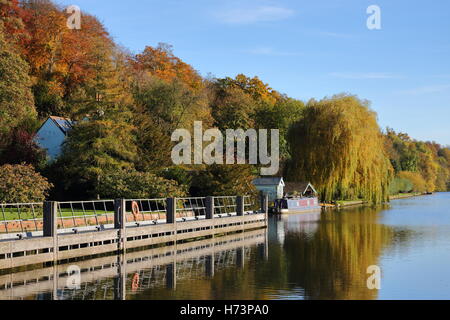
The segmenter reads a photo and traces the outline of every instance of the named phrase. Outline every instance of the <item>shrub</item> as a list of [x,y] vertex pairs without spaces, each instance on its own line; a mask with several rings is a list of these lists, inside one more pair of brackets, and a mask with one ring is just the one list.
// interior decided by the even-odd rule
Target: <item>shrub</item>
[[417,192],[426,192],[427,190],[427,184],[425,180],[420,173],[417,172],[403,171],[398,174],[399,178],[406,179],[410,181],[413,185],[412,191]]
[[402,193],[407,193],[411,192],[414,188],[413,183],[409,180],[404,178],[396,177],[391,183],[389,187],[389,189],[390,195],[394,195]]
[[38,202],[44,201],[48,193],[48,191],[53,185],[47,181],[47,179],[35,171],[33,166],[24,164],[18,165],[12,165],[8,164],[0,167],[0,202],[9,203],[15,203]]
[[197,171],[194,175],[190,190],[191,195],[196,196],[226,196],[249,195],[255,195],[258,193],[253,183],[254,177],[251,165],[237,165],[233,166],[227,165],[215,165],[207,166],[205,170]]
[[119,198],[134,199],[162,198],[171,197],[181,197],[186,196],[186,187],[178,185],[176,181],[164,179],[151,173],[132,170],[121,170],[106,175],[99,181],[97,193],[103,198],[110,198],[115,199]]

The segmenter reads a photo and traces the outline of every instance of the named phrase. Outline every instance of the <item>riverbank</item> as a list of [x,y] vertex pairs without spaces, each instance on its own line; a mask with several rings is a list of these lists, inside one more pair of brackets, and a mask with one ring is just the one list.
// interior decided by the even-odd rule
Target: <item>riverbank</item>
[[[337,201],[333,204],[323,203],[319,204],[323,207],[326,208],[338,207],[339,208],[344,207],[348,207],[367,204],[368,203],[362,200],[348,200],[346,201]],[[402,194],[394,195],[389,197],[390,200],[402,199],[414,197],[428,195],[424,193],[404,193],[406,194]]]

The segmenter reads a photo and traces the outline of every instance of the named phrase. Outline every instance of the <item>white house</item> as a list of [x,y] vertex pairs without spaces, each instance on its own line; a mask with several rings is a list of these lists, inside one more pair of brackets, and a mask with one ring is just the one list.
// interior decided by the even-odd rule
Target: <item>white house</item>
[[283,198],[284,194],[284,189],[285,185],[284,181],[282,177],[266,177],[262,178],[254,179],[253,183],[258,191],[262,192],[264,195],[268,195],[269,201],[273,201]]
[[66,137],[68,132],[72,128],[73,122],[69,119],[60,117],[50,116],[44,123],[38,131],[37,131],[35,140],[40,147],[47,150],[47,153],[50,161],[54,160],[60,155],[61,151],[62,145]]

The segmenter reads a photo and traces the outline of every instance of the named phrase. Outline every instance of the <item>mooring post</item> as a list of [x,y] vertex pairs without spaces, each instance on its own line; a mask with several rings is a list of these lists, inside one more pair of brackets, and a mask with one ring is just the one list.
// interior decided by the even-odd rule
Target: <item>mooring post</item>
[[118,230],[118,251],[125,251],[126,247],[125,245],[126,243],[126,233],[125,235],[126,227],[126,203],[125,199],[116,199],[114,202],[114,228]]
[[175,198],[167,198],[166,215],[166,223],[168,224],[172,224],[173,228],[172,230],[175,238],[174,244],[176,245],[177,241],[177,222],[176,218],[177,218],[176,214],[177,208],[177,199]]
[[206,209],[206,219],[214,219],[214,197],[208,196],[210,197],[206,197],[206,201],[205,205]]
[[176,198],[169,198],[167,199],[166,216],[166,222],[169,224],[175,224],[176,222]]
[[57,202],[47,201],[45,203],[44,201],[43,214],[43,227],[44,237],[53,237],[56,235],[57,231]]
[[236,208],[237,216],[244,216],[244,197],[242,196],[237,196],[236,201]]
[[43,237],[53,237],[53,261],[56,263],[58,255],[58,241],[57,228],[58,230],[57,221],[57,209],[58,207],[57,202],[49,201],[45,201],[43,207]]
[[266,194],[261,193],[260,195],[261,211],[261,212],[265,214],[265,221],[266,227],[268,226],[268,222],[269,204],[268,195]]

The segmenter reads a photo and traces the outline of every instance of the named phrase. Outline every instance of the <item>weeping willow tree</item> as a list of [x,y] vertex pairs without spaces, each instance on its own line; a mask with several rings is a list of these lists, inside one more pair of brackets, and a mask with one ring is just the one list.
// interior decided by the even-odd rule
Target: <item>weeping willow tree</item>
[[389,185],[392,178],[393,170],[384,149],[382,134],[377,123],[376,113],[369,108],[369,103],[350,95],[339,95],[319,101],[310,101],[305,110],[303,118],[292,126],[288,135],[291,159],[287,169],[287,180],[300,181],[310,181],[317,187],[323,201],[361,199],[373,203],[388,201]]

